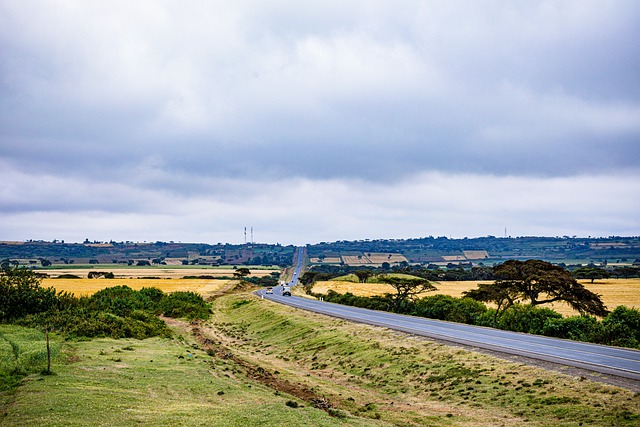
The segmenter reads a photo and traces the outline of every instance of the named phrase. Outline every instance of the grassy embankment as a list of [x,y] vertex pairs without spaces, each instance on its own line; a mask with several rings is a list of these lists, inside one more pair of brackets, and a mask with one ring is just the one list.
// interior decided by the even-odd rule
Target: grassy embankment
[[[53,365],[54,376],[33,375],[11,396],[0,424],[9,426],[34,425],[214,425],[218,426],[251,425],[295,426],[308,425],[360,425],[503,426],[520,425],[543,426],[631,426],[640,423],[640,395],[623,389],[578,379],[514,362],[510,362],[365,325],[358,325],[288,308],[245,293],[218,298],[214,303],[214,319],[200,327],[199,342],[193,341],[188,323],[178,323],[182,332],[173,339],[121,340],[102,339],[65,344],[64,356]],[[311,400],[323,402],[327,411],[314,408]]]
[[290,398],[286,396],[277,396],[269,389],[244,377],[235,364],[224,359],[211,357],[190,340],[153,338],[141,341],[101,339],[66,344],[65,353],[66,363],[55,363],[53,376],[32,376],[11,396],[6,396],[0,426],[121,426],[139,425],[152,426],[236,426],[259,425],[270,426],[295,425],[314,425],[323,426],[356,425],[352,423],[342,424],[324,412],[311,408],[291,408],[285,404]]
[[232,337],[224,344],[235,349],[242,356],[291,381],[297,381],[326,397],[339,408],[357,416],[377,418],[398,425],[564,425],[632,425],[640,420],[640,395],[635,393],[554,373],[519,363],[514,363],[368,326],[349,323],[242,297],[220,299],[215,311],[217,336]]

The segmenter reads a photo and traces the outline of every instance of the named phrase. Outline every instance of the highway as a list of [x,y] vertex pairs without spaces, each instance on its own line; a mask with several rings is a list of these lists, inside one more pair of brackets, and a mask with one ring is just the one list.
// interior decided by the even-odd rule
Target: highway
[[[410,316],[396,314],[341,305],[299,297],[281,296],[281,287],[276,287],[273,294],[265,294],[263,289],[257,293],[267,299],[298,308],[352,321],[383,327],[408,333],[472,346],[542,360],[636,380],[640,380],[640,351],[631,349],[620,348],[526,334]],[[299,248],[296,266],[292,278],[287,285],[295,286],[301,273],[303,257],[303,249]]]

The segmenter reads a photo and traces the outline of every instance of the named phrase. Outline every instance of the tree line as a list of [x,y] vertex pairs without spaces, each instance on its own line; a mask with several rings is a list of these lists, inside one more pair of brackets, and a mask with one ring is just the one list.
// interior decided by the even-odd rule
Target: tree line
[[[460,281],[483,280],[495,280],[494,267],[474,265],[470,263],[450,263],[444,268],[436,264],[420,265],[415,265],[404,262],[394,265],[385,262],[378,267],[369,267],[341,265],[314,265],[308,273],[313,277],[319,275],[320,280],[329,280],[333,278],[349,274],[355,274],[363,283],[370,277],[393,273],[403,273],[423,278],[432,281]],[[557,265],[571,272],[574,278],[592,280],[611,278],[635,278],[640,277],[640,267],[636,266],[606,267],[598,267],[592,264],[585,266],[569,266],[562,263]]]
[[[395,291],[382,296],[362,297],[349,293],[341,294],[331,290],[325,295],[313,294],[313,284],[319,280],[326,280],[330,273],[308,272],[302,276],[301,282],[307,292],[326,301],[372,309],[516,331],[611,345],[640,348],[640,313],[637,309],[620,306],[609,312],[598,295],[584,288],[568,270],[544,261],[536,260],[520,261],[512,260],[493,267],[491,273],[492,283],[480,284],[477,288],[464,293],[462,299],[443,295],[437,295],[418,298],[420,294],[438,290],[431,282],[423,277],[394,276],[384,273],[376,275],[377,281],[389,284]],[[540,306],[554,302],[566,303],[581,314],[565,318],[560,314],[548,308]],[[373,271],[358,270],[354,272],[363,283],[373,276]],[[491,308],[484,303],[492,304]]]

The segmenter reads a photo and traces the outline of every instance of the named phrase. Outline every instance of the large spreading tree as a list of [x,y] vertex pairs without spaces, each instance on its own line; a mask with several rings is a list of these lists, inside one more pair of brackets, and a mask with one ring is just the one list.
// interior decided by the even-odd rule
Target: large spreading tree
[[385,283],[391,286],[395,289],[395,294],[390,295],[392,302],[392,311],[397,311],[404,302],[413,299],[420,294],[427,292],[436,290],[437,288],[428,281],[428,280],[416,277],[417,278],[409,278],[394,276],[384,275],[380,277],[380,282]]
[[589,314],[599,316],[606,316],[608,312],[599,295],[591,292],[573,278],[570,272],[559,266],[540,260],[529,260],[525,261],[511,260],[494,267],[495,283],[481,284],[477,288],[463,294],[478,301],[495,303],[499,312],[517,303],[528,303],[534,306],[556,302],[564,302],[582,314]]

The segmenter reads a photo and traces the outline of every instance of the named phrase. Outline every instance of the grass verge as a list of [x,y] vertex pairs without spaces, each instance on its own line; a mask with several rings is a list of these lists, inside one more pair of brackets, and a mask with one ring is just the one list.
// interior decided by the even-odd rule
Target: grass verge
[[[2,397],[10,395],[19,384],[23,378],[30,374],[46,371],[47,365],[47,355],[45,334],[34,329],[2,324],[0,328],[0,392]],[[57,338],[52,337],[50,344],[51,353],[54,358],[59,354],[60,344]]]
[[143,340],[121,339],[96,339],[65,344],[64,355],[54,367],[55,376],[33,375],[26,377],[13,396],[5,399],[0,420],[1,426],[129,426],[134,425],[157,426],[280,426],[294,425],[341,426],[364,425],[349,419],[337,418],[284,394],[278,393],[246,377],[239,365],[223,357],[212,357],[187,337],[174,339],[154,338]]
[[328,318],[247,296],[226,296],[216,300],[209,333],[223,345],[234,350],[237,355],[291,382],[295,382],[323,396],[337,408],[354,416],[377,419],[396,425],[456,425],[607,426],[639,425],[640,419],[640,395],[631,391],[496,358],[374,327]]

